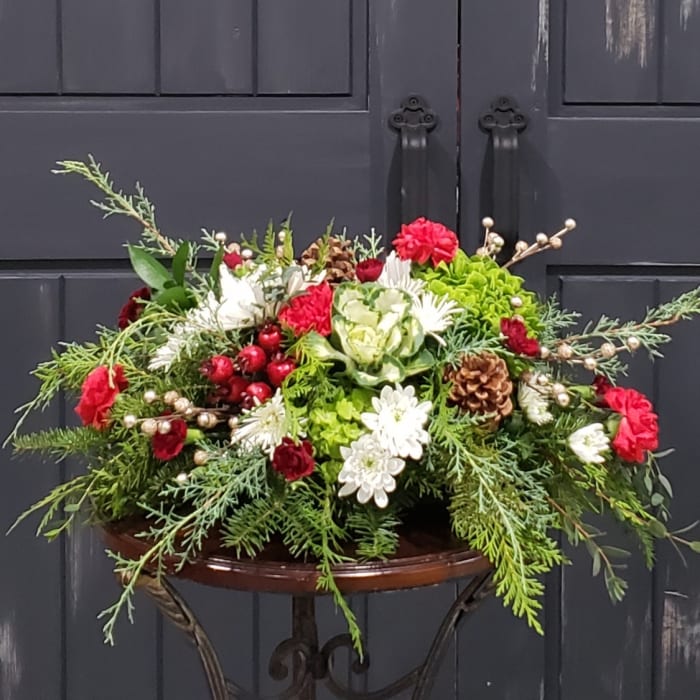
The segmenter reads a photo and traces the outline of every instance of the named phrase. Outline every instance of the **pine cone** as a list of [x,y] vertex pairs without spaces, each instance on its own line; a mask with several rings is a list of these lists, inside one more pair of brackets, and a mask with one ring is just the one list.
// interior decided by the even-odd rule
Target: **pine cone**
[[449,399],[450,404],[459,406],[462,411],[479,414],[494,414],[488,426],[495,429],[501,420],[512,413],[513,405],[511,398],[513,387],[505,360],[492,353],[484,352],[477,355],[466,355],[462,357],[460,368],[446,371],[446,380],[452,383]]
[[[327,281],[332,284],[337,284],[341,282],[354,280],[356,263],[351,241],[330,236],[325,242],[323,238],[318,239],[301,253],[300,262],[310,268],[318,268],[320,262],[322,270],[325,266]],[[322,255],[325,260],[320,260]]]

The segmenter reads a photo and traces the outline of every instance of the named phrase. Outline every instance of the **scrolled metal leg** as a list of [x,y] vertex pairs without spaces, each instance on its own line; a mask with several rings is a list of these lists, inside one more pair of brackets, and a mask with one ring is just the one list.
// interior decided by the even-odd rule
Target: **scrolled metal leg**
[[220,662],[212,644],[193,612],[184,600],[170,583],[163,577],[156,577],[144,572],[139,578],[135,585],[150,596],[161,612],[189,637],[198,652],[210,689],[212,700],[237,700],[243,696],[239,694],[237,687],[226,680]]
[[434,684],[437,672],[440,666],[450,640],[450,635],[457,629],[460,622],[465,616],[476,608],[483,599],[490,595],[493,589],[492,578],[492,572],[490,571],[485,574],[475,577],[459,596],[446,615],[434,639],[427,657],[422,667],[411,700],[428,700]]
[[[429,700],[436,676],[453,633],[467,614],[493,591],[492,571],[475,577],[454,602],[440,626],[424,662],[394,682],[378,690],[366,692],[352,690],[337,679],[333,672],[333,657],[340,648],[354,650],[349,634],[334,636],[319,649],[314,597],[294,597],[293,602],[293,626],[292,637],[279,643],[271,657],[269,664],[269,675],[276,680],[285,680],[292,673],[291,686],[266,700],[315,700],[317,682],[322,681],[336,697],[346,700],[389,700],[413,686],[412,700]],[[198,652],[209,686],[212,700],[260,700],[225,678],[220,662],[211,642],[191,609],[167,579],[144,573],[138,579],[137,586],[152,598],[161,612],[189,637]],[[352,667],[354,674],[367,673],[370,658],[356,659]]]

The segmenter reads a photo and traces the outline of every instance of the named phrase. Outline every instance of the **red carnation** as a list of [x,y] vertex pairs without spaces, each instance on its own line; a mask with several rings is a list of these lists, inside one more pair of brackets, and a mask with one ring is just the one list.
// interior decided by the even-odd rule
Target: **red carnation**
[[437,266],[440,262],[451,262],[457,253],[459,246],[457,235],[442,224],[428,220],[422,217],[410,224],[401,226],[401,230],[394,240],[393,244],[400,258],[404,260],[411,260],[420,264],[424,264],[430,259],[433,266]]
[[204,361],[200,367],[201,374],[206,377],[215,384],[224,384],[234,375],[234,364],[232,359],[226,356],[217,355],[212,357],[208,360]]
[[138,319],[142,314],[144,307],[143,302],[151,299],[151,291],[148,287],[144,287],[131,294],[129,298],[120,311],[118,317],[118,326],[120,330],[124,330],[129,325]]
[[376,258],[369,258],[358,263],[355,270],[356,277],[361,282],[373,282],[377,280],[381,274],[383,269],[384,263],[380,260]]
[[601,375],[597,375],[594,379],[592,383],[597,399],[597,405],[602,406],[607,406],[606,396],[607,392],[613,388],[613,386],[606,376]]
[[333,298],[333,291],[327,281],[320,284],[308,287],[305,292],[291,299],[279,312],[279,320],[291,329],[297,337],[311,331],[315,331],[324,337],[331,334],[331,310]]
[[604,398],[609,408],[622,416],[617,433],[612,443],[613,447],[619,456],[626,461],[641,463],[645,462],[645,450],[655,450],[658,446],[658,416],[654,413],[652,404],[644,395],[634,389],[614,387],[605,391]]
[[171,460],[179,454],[184,447],[187,434],[187,424],[184,420],[174,419],[170,421],[171,428],[168,432],[163,434],[156,432],[151,439],[151,443],[153,455],[158,459],[165,461]]
[[502,318],[500,324],[501,333],[506,337],[506,344],[509,349],[515,353],[525,355],[531,357],[535,357],[539,355],[540,349],[539,343],[536,339],[528,337],[526,325],[520,319],[512,318]]
[[84,425],[91,425],[99,430],[107,428],[109,424],[110,410],[118,394],[129,386],[124,374],[122,365],[116,364],[111,369],[104,365],[98,366],[88,374],[81,387],[81,397],[75,411],[81,419]]
[[236,251],[226,253],[223,257],[223,261],[229,269],[235,269],[241,265],[243,261],[242,256]]
[[303,440],[298,444],[293,441],[290,437],[285,437],[280,445],[277,446],[274,452],[272,460],[272,465],[273,469],[284,476],[287,481],[293,481],[312,474],[315,468],[315,462],[313,458],[313,448],[311,444],[308,440]]

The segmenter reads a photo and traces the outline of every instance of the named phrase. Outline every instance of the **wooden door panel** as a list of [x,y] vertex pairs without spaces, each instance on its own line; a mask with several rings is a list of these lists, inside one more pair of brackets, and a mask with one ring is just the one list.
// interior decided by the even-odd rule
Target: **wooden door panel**
[[[60,543],[51,544],[32,538],[31,534],[38,521],[34,518],[20,528],[18,536],[4,537],[2,544],[2,574],[0,578],[0,686],[3,696],[10,700],[53,697],[62,682],[63,651],[59,642],[63,624],[64,560]],[[0,350],[0,373],[3,389],[0,398],[3,441],[14,421],[17,396],[28,396],[35,385],[27,373],[45,354],[46,350],[60,338],[60,281],[55,275],[51,278],[38,274],[20,274],[3,271],[0,275],[0,290],[5,301],[0,308],[0,322],[8,335]],[[10,460],[10,450],[3,449],[3,461],[5,486],[0,492],[0,530],[5,533],[25,507],[41,498],[64,477],[63,467],[43,463],[38,457]],[[61,407],[55,404],[40,416],[35,416],[28,424],[33,430],[57,425],[61,417]]]
[[[700,210],[695,184],[700,150],[700,123],[697,119],[696,77],[700,62],[694,40],[700,22],[695,4],[680,0],[637,2],[562,0],[494,1],[486,8],[462,12],[462,238],[478,245],[481,193],[486,184],[478,180],[488,139],[477,129],[478,116],[498,94],[513,95],[531,122],[521,138],[521,233],[530,241],[538,230],[550,230],[570,215],[580,223],[559,253],[542,255],[519,269],[533,288],[559,290],[566,304],[592,317],[602,312],[629,318],[691,286],[697,279],[700,251],[694,229]],[[549,577],[545,621],[547,636],[543,647],[528,638],[520,622],[505,619],[497,633],[506,639],[519,638],[521,654],[505,653],[502,696],[564,700],[674,700],[698,693],[697,658],[680,650],[691,648],[700,608],[700,561],[690,552],[686,570],[671,549],[660,544],[658,569],[647,573],[637,555],[629,570],[630,588],[627,600],[613,608],[599,580],[591,580],[587,553],[575,553],[575,566]],[[696,520],[700,512],[693,426],[697,324],[675,327],[667,358],[650,367],[642,357],[634,359],[629,383],[649,393],[661,413],[661,443],[677,450],[662,461],[675,486],[674,522],[679,528]],[[495,36],[510,60],[478,61],[486,55]],[[466,681],[476,688],[488,680],[482,666]],[[541,690],[526,675],[533,672],[540,676]],[[624,534],[611,528],[611,536],[624,543]]]
[[[157,206],[159,225],[171,236],[196,237],[202,226],[236,235],[284,219],[291,211],[300,247],[319,235],[334,216],[337,228],[358,234],[372,227],[393,236],[399,221],[400,165],[397,133],[387,127],[388,116],[411,92],[424,95],[441,120],[430,138],[430,215],[453,227],[456,221],[457,65],[457,4],[432,7],[423,2],[377,3],[355,0],[278,4],[249,0],[197,2],[197,13],[185,2],[95,3],[10,0],[0,15],[0,130],[4,133],[0,149],[1,283],[17,301],[16,343],[23,361],[21,375],[8,365],[4,426],[9,432],[12,407],[32,394],[23,373],[47,352],[55,338],[87,335],[96,320],[110,324],[131,287],[123,241],[139,235],[133,223],[113,218],[106,221],[86,203],[98,194],[87,184],[49,174],[56,160],[96,156],[127,192],[138,177]],[[136,627],[120,626],[115,649],[102,646],[96,613],[111,602],[118,591],[96,534],[85,532],[53,547],[34,540],[29,526],[1,543],[3,560],[22,560],[22,566],[2,570],[0,586],[5,604],[0,649],[3,660],[0,695],[11,700],[108,700],[123,690],[134,700],[190,700],[204,697],[204,683],[195,653],[176,631],[164,626],[146,597],[137,597]],[[225,670],[246,688],[268,688],[268,652],[288,633],[292,603],[286,598],[222,591],[182,583],[182,589],[219,648]],[[6,517],[40,495],[77,464],[60,468],[24,462],[7,467]],[[401,614],[392,621],[396,643],[421,646],[434,632],[436,620],[425,620],[426,631]],[[329,598],[318,602],[322,641],[345,628]],[[436,599],[433,589],[406,594],[407,605],[427,610],[447,608],[453,594]],[[372,674],[384,683],[406,672],[400,657],[389,654]],[[46,413],[47,425],[70,415],[71,404]],[[452,662],[446,671],[445,698],[453,697],[455,669]],[[352,601],[364,623],[368,602],[362,595]],[[340,656],[340,672],[349,676],[347,660]],[[27,676],[39,658],[43,672]],[[388,632],[375,627],[381,645]]]

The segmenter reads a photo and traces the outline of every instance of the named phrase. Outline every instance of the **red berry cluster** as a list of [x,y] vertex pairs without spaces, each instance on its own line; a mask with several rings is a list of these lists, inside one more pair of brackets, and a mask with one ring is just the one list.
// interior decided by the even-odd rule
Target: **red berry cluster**
[[257,344],[250,344],[242,348],[234,358],[219,354],[202,363],[199,371],[218,387],[210,398],[212,403],[229,403],[244,409],[249,409],[269,399],[273,393],[273,387],[279,387],[287,376],[296,368],[295,361],[284,355],[281,349],[283,336],[279,325],[268,323],[260,329],[257,335]]

